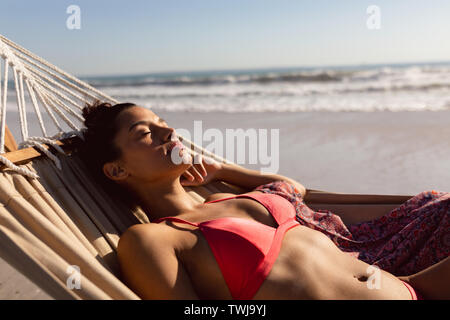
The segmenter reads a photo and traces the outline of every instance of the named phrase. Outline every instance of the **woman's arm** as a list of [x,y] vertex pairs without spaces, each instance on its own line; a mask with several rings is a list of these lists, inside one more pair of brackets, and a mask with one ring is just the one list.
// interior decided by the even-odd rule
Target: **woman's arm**
[[182,264],[177,257],[167,232],[161,232],[161,227],[150,224],[139,224],[133,226],[126,230],[119,240],[117,251],[122,276],[128,286],[134,290],[142,299],[166,299],[174,300],[183,299],[196,300],[198,297],[194,289],[188,274]]
[[258,171],[245,168],[235,164],[226,163],[221,165],[221,167],[216,174],[216,179],[224,181],[250,190],[255,188],[258,186],[272,182],[280,180],[285,181],[293,185],[304,198],[307,190],[303,185],[296,181],[282,175],[276,174],[264,174]]
[[316,211],[320,209],[328,210],[337,215],[341,218],[342,222],[347,226],[358,223],[373,220],[381,217],[389,213],[396,208],[400,206],[400,204],[338,204],[316,203],[309,203],[308,207]]
[[407,282],[419,292],[426,299],[441,299],[450,300],[450,256],[439,262],[415,274],[404,277],[397,277],[400,279]]
[[297,193],[301,193],[302,197],[305,197],[306,193],[306,189],[303,185],[296,181],[287,177],[277,174],[264,174],[256,170],[248,169],[233,163],[220,163],[208,157],[200,156],[191,167],[184,172],[180,180],[181,184],[184,186],[196,186],[209,183],[210,181],[221,180],[240,187],[250,190],[262,185],[276,181],[285,181],[294,186]]

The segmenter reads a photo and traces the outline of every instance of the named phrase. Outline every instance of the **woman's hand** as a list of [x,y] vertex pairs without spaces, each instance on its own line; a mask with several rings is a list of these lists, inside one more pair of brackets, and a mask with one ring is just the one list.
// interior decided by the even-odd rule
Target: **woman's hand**
[[181,186],[197,186],[206,184],[216,179],[216,175],[222,168],[222,164],[211,158],[200,154],[196,153],[193,158],[193,163],[182,175],[180,179]]

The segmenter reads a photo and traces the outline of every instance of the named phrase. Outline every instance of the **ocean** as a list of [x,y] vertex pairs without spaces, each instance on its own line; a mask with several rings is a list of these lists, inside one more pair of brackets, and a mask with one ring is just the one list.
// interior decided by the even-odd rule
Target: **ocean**
[[435,111],[450,110],[450,62],[437,63],[395,64],[361,66],[306,68],[289,68],[248,70],[156,73],[124,76],[85,77],[81,78],[120,101],[132,102],[158,111],[173,112],[274,112],[291,112],[314,111],[341,112],[351,111],[362,112],[391,111]]

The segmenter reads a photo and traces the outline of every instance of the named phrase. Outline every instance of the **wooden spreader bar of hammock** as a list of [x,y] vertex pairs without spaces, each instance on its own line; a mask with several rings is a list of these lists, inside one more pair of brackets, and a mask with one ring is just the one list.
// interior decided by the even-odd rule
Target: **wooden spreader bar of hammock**
[[[402,204],[413,196],[407,195],[383,195],[361,194],[338,193],[312,189],[307,189],[307,193],[304,199],[306,203],[337,204]],[[31,147],[18,150],[13,136],[6,125],[5,149],[9,151],[2,155],[17,165],[24,164],[35,158],[42,156],[42,154],[38,149]],[[61,140],[57,140],[57,144],[65,151],[70,150],[74,139],[80,139],[77,137],[73,137]],[[6,167],[4,164],[0,163],[0,172]],[[50,147],[44,144],[44,148],[49,149]]]
[[5,148],[6,152],[10,152],[13,151],[18,150],[18,146],[14,138],[7,125],[5,123]]
[[[42,154],[37,148],[31,147],[20,149],[17,148],[17,145],[7,126],[6,129],[5,149],[9,152],[1,155],[3,156],[17,165],[25,164],[35,158],[42,156]],[[71,143],[76,139],[80,139],[77,137],[73,137],[65,139],[56,141],[56,144],[60,146],[64,151],[70,150]],[[0,171],[7,168],[3,163],[0,163]],[[50,148],[47,144],[43,144],[44,148],[48,150]]]

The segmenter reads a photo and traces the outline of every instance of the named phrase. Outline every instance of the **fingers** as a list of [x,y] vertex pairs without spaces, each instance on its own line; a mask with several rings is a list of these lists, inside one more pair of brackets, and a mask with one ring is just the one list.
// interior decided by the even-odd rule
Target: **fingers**
[[184,186],[194,186],[198,185],[198,182],[194,181],[190,181],[185,178],[183,180],[183,176],[180,180],[181,185]]
[[207,175],[207,171],[204,166],[203,163],[203,158],[201,154],[195,154],[194,157],[194,168],[198,170],[200,172],[202,176],[206,176]]
[[190,173],[191,174],[193,175],[195,179],[201,182],[205,179],[202,177],[206,176],[206,170],[204,175],[202,175],[197,169],[197,167],[193,166],[192,167],[188,169]]
[[194,166],[191,166],[190,168],[185,171],[182,175],[185,179],[180,179],[181,184],[186,186],[191,185],[189,186],[198,185],[205,181],[203,177],[200,173]]
[[194,152],[193,157],[193,164],[181,175],[186,178],[180,180],[181,184],[185,186],[191,186],[200,185],[207,181],[208,171],[207,171],[203,162],[205,161],[208,165],[207,159],[200,154]]
[[182,175],[187,179],[191,181],[195,180],[194,176],[186,170]]

